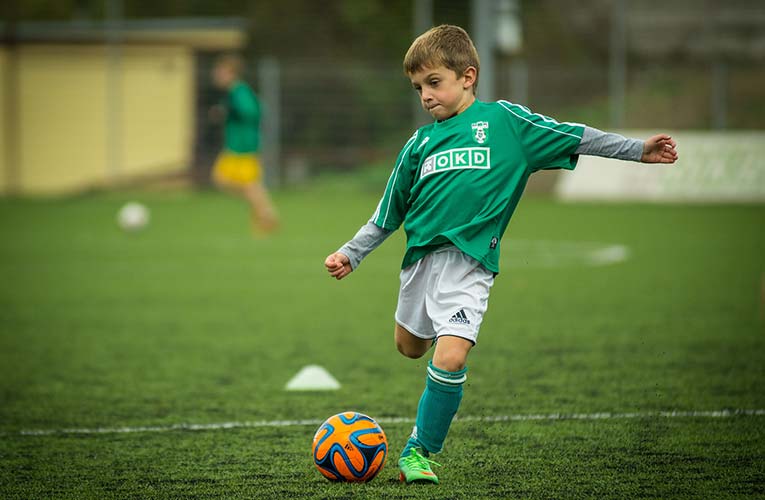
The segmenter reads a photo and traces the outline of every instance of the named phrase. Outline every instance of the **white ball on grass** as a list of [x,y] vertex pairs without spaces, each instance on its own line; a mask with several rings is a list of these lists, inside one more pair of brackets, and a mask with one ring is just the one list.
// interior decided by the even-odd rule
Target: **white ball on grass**
[[147,207],[140,203],[136,202],[128,202],[120,209],[117,215],[117,220],[119,227],[126,231],[136,231],[142,229],[148,225],[150,217],[150,213]]

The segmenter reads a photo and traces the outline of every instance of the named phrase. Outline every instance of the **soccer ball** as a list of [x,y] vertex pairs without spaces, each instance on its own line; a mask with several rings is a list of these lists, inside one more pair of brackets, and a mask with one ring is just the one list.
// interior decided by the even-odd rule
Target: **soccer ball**
[[313,460],[319,472],[331,481],[346,482],[364,482],[372,480],[382,468],[385,462],[387,453],[387,438],[381,427],[369,416],[354,412],[344,412],[328,418],[318,429],[313,438]]
[[119,227],[126,231],[136,231],[142,229],[148,224],[150,216],[148,208],[142,204],[137,202],[128,202],[120,209],[117,215],[117,220]]

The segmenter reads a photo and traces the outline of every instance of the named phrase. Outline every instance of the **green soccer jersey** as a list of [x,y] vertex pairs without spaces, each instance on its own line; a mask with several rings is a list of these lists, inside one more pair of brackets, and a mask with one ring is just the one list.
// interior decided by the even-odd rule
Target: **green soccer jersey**
[[573,169],[579,159],[575,152],[581,141],[584,125],[560,122],[532,112],[528,108],[505,101],[486,103],[476,100],[467,110],[451,118],[422,127],[410,138],[400,153],[372,221],[376,225],[387,230],[396,230],[403,222],[407,237],[407,249],[401,266],[405,268],[439,247],[451,243],[493,272],[499,272],[500,241],[522,194],[530,174],[541,169]]
[[259,148],[259,134],[260,106],[256,96],[250,87],[242,81],[236,81],[228,92],[226,103],[227,112],[224,131],[225,149],[235,153],[256,153]]

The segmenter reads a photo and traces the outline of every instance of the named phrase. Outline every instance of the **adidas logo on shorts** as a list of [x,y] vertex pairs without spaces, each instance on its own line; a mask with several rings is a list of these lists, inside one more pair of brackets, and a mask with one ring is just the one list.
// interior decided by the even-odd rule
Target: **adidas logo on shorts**
[[464,309],[462,309],[456,313],[449,319],[449,323],[453,323],[469,325],[470,323],[464,311]]

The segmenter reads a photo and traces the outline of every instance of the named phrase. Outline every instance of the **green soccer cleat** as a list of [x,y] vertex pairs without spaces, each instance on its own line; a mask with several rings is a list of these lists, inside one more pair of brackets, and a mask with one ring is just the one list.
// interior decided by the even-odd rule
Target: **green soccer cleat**
[[431,482],[435,484],[439,482],[438,478],[431,469],[430,464],[441,466],[436,462],[431,460],[424,456],[415,448],[411,448],[409,456],[400,457],[398,464],[400,471],[400,481],[405,482],[408,484],[414,482]]

